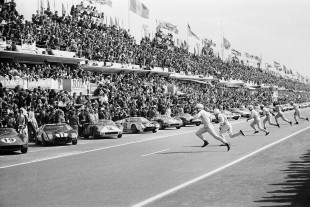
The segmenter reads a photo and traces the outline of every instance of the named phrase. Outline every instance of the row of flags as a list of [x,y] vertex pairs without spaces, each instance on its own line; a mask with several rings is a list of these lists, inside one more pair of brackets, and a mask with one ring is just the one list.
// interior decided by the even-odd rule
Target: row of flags
[[[149,19],[149,15],[150,11],[148,7],[139,0],[129,0],[129,11],[130,11],[145,19]],[[217,45],[210,39],[206,38],[201,38],[201,42],[196,42],[196,46],[194,48],[194,54],[199,54],[199,51],[204,50],[208,51]],[[175,34],[179,33],[177,26],[169,22],[163,21],[156,22],[156,31],[165,30]],[[237,58],[241,58],[242,53],[235,49],[231,48],[231,43],[226,37],[222,37],[222,48],[228,51]],[[278,71],[282,71],[286,74],[290,75],[294,75],[291,69],[287,69],[284,64],[282,68],[280,63],[274,60],[274,67]],[[113,3],[112,0],[84,0],[92,4],[98,4],[106,6],[112,7]],[[245,58],[248,60],[252,60],[256,63],[261,63],[262,58],[245,52],[243,56]],[[187,41],[176,38],[175,41],[177,46],[188,50],[189,46]],[[188,37],[192,37],[196,39],[196,40],[200,40],[198,36],[191,28],[189,24],[187,24],[187,33]],[[113,25],[120,28],[120,23],[118,19],[110,17],[110,25]],[[144,23],[142,27],[145,36],[150,36],[150,30],[148,25]],[[63,2],[62,5],[62,14],[66,15],[68,11],[68,3],[67,5],[67,10]],[[44,11],[44,0],[40,0],[40,8],[42,14]],[[272,66],[268,63],[265,63],[265,69],[269,70]],[[299,79],[306,79],[297,72],[296,73],[296,77]],[[47,4],[47,9],[51,11],[50,1],[46,0]],[[106,24],[108,23],[108,19],[106,17]],[[54,9],[55,7],[55,0],[54,2]]]

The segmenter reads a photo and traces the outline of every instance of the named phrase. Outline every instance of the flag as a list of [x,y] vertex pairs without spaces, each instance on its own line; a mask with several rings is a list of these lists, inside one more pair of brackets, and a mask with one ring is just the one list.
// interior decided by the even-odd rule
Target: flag
[[64,4],[62,2],[62,15],[66,15],[66,10]]
[[178,34],[178,31],[177,26],[172,24],[168,22],[159,22],[158,26],[156,28],[157,31],[161,29],[162,28],[170,31],[176,33],[174,34]]
[[223,45],[226,50],[228,50],[231,46],[230,42],[224,37],[223,38]]
[[202,45],[204,46],[211,47],[215,47],[216,45],[213,41],[213,40],[205,38],[202,38]]
[[280,68],[280,63],[279,63],[275,61],[274,62],[274,67],[278,68],[279,66]]
[[189,25],[188,26],[188,34],[191,38],[191,36],[195,37],[198,41],[199,40],[198,36],[192,32],[192,31]]
[[232,54],[236,56],[241,56],[241,53],[238,51],[234,49],[231,49]]
[[133,12],[134,13],[135,13],[143,18],[144,18],[148,19],[149,17],[149,9],[142,3],[138,0],[130,0],[130,5],[129,10]]
[[102,5],[107,5],[111,7],[112,7],[112,1],[110,0],[97,0],[96,2],[101,4]]

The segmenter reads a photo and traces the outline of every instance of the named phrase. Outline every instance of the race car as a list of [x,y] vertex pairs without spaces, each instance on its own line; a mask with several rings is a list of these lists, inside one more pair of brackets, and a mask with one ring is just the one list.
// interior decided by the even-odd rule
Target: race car
[[180,113],[179,115],[174,117],[175,118],[181,119],[182,121],[182,126],[190,125],[194,125],[199,126],[201,124],[201,120],[199,118],[195,118],[191,115],[188,113]]
[[35,141],[37,145],[41,144],[45,145],[49,144],[62,143],[72,143],[72,145],[76,145],[78,141],[78,131],[74,129],[69,125],[65,123],[61,123],[59,124],[46,124],[40,127],[38,131],[37,137]]
[[182,125],[183,124],[181,119],[177,118],[173,118],[169,116],[165,115],[159,115],[161,116],[157,116],[151,119],[151,121],[155,121],[158,122],[160,127],[158,128],[161,129],[176,127],[178,129],[180,129]]
[[143,117],[129,117],[131,118],[126,118],[115,122],[121,124],[123,127],[123,131],[126,132],[138,133],[140,132],[151,131],[155,134],[158,130],[160,126],[158,122],[153,121],[149,121],[149,120]]
[[27,153],[28,149],[28,142],[24,142],[24,135],[22,135],[16,132],[16,130],[12,128],[0,128],[0,151],[21,151],[21,153]]
[[91,137],[95,138],[100,137],[114,137],[121,138],[123,134],[123,128],[121,124],[117,124],[111,120],[108,120],[102,119],[97,122],[90,124],[85,125],[84,128],[84,138],[88,138]]
[[235,113],[230,112],[232,111],[225,110],[221,112],[224,114],[225,114],[228,120],[238,120],[241,116],[242,115]]
[[235,108],[232,108],[228,110],[231,111],[233,113],[240,114],[241,116],[242,117],[249,118],[251,113],[248,111],[244,109]]

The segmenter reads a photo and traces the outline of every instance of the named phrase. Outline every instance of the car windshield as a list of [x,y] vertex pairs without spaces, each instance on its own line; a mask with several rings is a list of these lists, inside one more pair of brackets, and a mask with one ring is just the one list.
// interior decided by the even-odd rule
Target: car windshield
[[44,130],[50,131],[54,131],[61,130],[67,131],[72,129],[69,125],[65,124],[60,124],[58,125],[46,125],[44,128]]
[[138,117],[140,118],[130,118],[131,123],[132,122],[136,122],[149,123],[149,119],[148,121],[147,119],[143,117]]
[[105,124],[114,125],[114,122],[110,120],[106,120],[102,119],[103,120],[99,120],[96,124],[101,124],[99,125]]
[[18,134],[15,129],[11,128],[0,128],[0,137],[2,137],[2,135],[6,135],[10,134],[11,135]]
[[180,116],[190,116],[190,114],[186,113],[180,113]]
[[232,112],[228,111],[224,111],[225,114],[232,114]]

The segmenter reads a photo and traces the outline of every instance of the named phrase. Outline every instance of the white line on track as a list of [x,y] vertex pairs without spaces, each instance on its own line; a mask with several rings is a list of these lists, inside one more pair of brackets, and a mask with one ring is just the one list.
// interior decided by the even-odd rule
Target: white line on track
[[198,177],[184,183],[168,190],[154,196],[139,203],[132,206],[133,207],[141,207],[145,205],[149,204],[154,201],[164,197],[179,190],[188,186],[196,182],[206,178],[214,174],[227,168],[244,160],[256,154],[273,146],[290,138],[310,128],[310,126],[307,127],[292,134],[274,142],[263,147],[238,159],[225,165],[205,174],[202,175]]
[[142,155],[140,156],[143,157],[155,154],[161,152],[163,152],[168,150],[170,149],[167,149],[163,150],[151,153]]
[[[19,163],[5,166],[0,166],[0,169],[3,169],[17,166],[34,163],[42,161],[45,161],[60,158],[65,157],[82,154],[103,150],[119,147],[133,144],[145,142],[154,140],[166,138],[166,137],[177,136],[183,134],[190,133],[196,131],[197,129],[193,130],[192,130],[185,132],[174,134],[163,136],[155,137],[148,139],[138,141],[134,141],[122,144],[109,146],[95,149],[84,151],[76,152],[72,153],[68,153],[55,156],[48,157],[40,159],[33,160],[28,162]],[[245,122],[245,120],[241,120],[243,121],[236,122],[232,122],[232,124],[236,124]],[[215,125],[215,127],[219,127],[219,125]],[[46,150],[41,150],[44,151]]]

